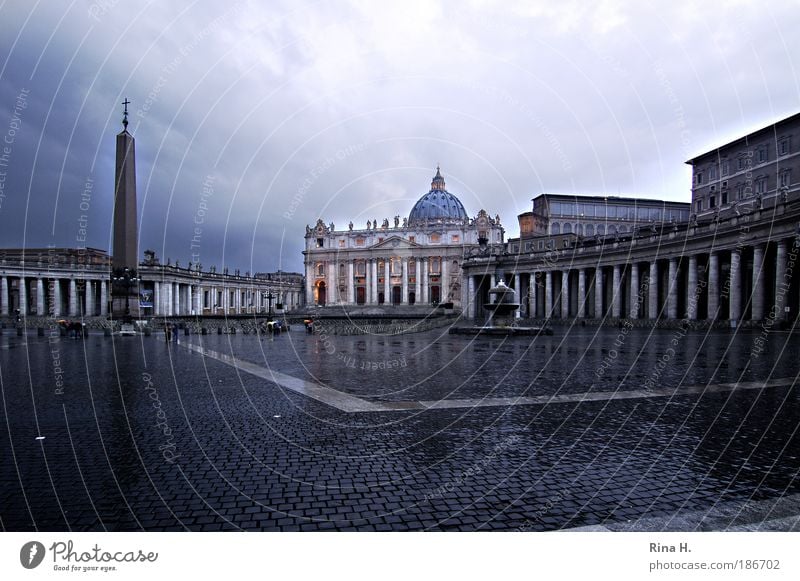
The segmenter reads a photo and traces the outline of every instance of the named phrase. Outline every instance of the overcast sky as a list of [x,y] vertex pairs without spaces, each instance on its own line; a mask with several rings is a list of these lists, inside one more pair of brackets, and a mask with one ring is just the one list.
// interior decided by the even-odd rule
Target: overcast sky
[[517,214],[529,210],[531,197],[543,192],[631,195],[689,202],[689,172],[683,161],[722,142],[800,110],[800,4],[793,2],[658,3],[485,1],[459,2],[197,2],[182,8],[159,2],[71,1],[0,1],[0,204],[0,246],[78,246],[84,229],[88,246],[110,249],[115,135],[121,128],[123,98],[131,99],[129,131],[136,137],[141,254],[147,248],[184,265],[198,252],[202,265],[254,271],[301,271],[304,228],[320,217],[339,228],[408,213],[416,200],[428,190],[438,162],[450,191],[459,197],[472,217],[482,208],[501,217],[509,236],[518,235]]

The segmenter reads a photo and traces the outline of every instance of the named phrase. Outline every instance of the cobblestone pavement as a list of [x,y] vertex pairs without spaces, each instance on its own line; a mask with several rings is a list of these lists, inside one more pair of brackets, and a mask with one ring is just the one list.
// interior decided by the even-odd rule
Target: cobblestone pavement
[[[179,344],[167,344],[161,336],[72,339],[5,335],[0,338],[0,372],[3,413],[0,420],[0,524],[4,530],[547,530],[599,526],[610,530],[758,528],[757,523],[787,517],[774,508],[799,494],[800,400],[798,386],[800,336],[773,331],[765,351],[756,350],[758,331],[734,333],[578,328],[558,330],[554,336],[505,340],[450,336],[435,331],[398,337],[332,337],[294,332],[269,339],[252,336],[182,336]],[[363,402],[352,409],[324,397]],[[210,349],[223,357],[205,357],[199,349]],[[420,402],[441,402],[440,408],[419,407]],[[487,398],[512,399],[483,406]],[[323,398],[303,389],[327,390]]]

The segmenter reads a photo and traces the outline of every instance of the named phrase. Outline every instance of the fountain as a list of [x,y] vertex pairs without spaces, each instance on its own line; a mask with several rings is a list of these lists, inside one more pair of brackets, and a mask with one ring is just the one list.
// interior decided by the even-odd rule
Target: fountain
[[507,336],[512,335],[534,335],[543,334],[552,335],[552,330],[548,327],[524,327],[515,325],[516,311],[520,308],[520,303],[516,302],[516,294],[514,289],[507,287],[502,277],[499,283],[488,291],[490,302],[482,306],[490,313],[484,326],[460,327],[450,327],[449,334],[478,334]]

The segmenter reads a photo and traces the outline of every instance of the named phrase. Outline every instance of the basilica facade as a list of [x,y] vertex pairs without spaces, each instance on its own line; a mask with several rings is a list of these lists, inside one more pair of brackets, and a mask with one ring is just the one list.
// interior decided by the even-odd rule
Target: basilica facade
[[346,230],[336,230],[333,223],[327,224],[320,218],[314,227],[306,227],[304,258],[306,281],[306,304],[322,306],[337,305],[354,306],[389,305],[410,307],[414,305],[450,305],[459,309],[463,301],[461,263],[471,248],[500,246],[504,244],[504,232],[499,216],[491,217],[484,209],[471,219],[460,200],[446,189],[445,181],[438,166],[430,190],[417,201],[406,219],[395,216],[392,223],[386,217],[380,225],[376,220],[368,220],[365,228],[355,228],[351,221]]

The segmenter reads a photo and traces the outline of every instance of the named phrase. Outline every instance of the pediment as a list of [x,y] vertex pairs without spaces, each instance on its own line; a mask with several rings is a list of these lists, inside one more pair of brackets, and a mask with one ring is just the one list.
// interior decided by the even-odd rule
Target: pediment
[[384,249],[399,250],[417,248],[422,247],[418,244],[396,235],[394,235],[372,246],[372,248],[379,249]]

